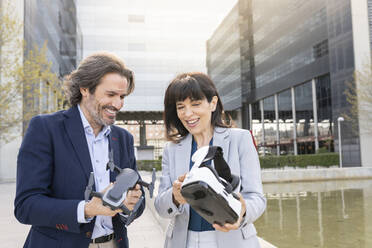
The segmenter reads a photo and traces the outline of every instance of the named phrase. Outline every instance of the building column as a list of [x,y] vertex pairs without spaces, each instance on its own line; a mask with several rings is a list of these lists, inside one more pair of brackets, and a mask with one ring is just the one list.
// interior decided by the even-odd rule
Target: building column
[[298,155],[297,148],[297,141],[296,124],[296,116],[295,99],[295,91],[293,86],[291,89],[292,106],[292,110],[293,126],[293,141],[294,151],[294,155]]
[[264,113],[263,100],[258,101],[260,102],[261,115],[262,131],[262,141],[263,147],[262,145],[263,149],[263,156],[265,156],[266,147],[265,140],[265,136],[264,121]]
[[252,106],[253,105],[249,104],[249,121],[248,119],[249,125],[249,129],[252,130],[253,130],[252,123]]
[[277,152],[277,156],[280,156],[280,144],[279,127],[279,121],[278,104],[278,94],[276,94],[274,95],[275,111],[276,127],[276,142]]
[[147,146],[146,133],[146,126],[144,121],[141,121],[139,122],[140,126],[140,147],[145,147]]
[[315,150],[316,154],[318,152],[319,146],[318,133],[318,129],[317,106],[316,88],[316,86],[315,79],[312,79],[312,92],[313,110],[314,122],[314,126]]

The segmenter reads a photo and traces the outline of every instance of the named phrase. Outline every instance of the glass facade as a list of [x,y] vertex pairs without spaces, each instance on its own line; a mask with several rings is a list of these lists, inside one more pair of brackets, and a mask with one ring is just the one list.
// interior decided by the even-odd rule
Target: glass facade
[[256,102],[252,104],[252,132],[254,137],[256,141],[256,144],[259,148],[264,147],[264,139],[263,137],[264,133],[262,122],[261,109],[260,102]]
[[215,84],[220,96],[226,110],[232,110],[241,107],[242,99],[241,71],[240,56],[241,53],[240,48],[240,43],[239,18],[238,5],[236,5],[226,17],[224,22],[219,26],[219,32],[215,33],[207,42],[207,55],[208,74]]
[[312,89],[312,85],[310,81],[306,83],[295,87],[295,101],[296,121],[297,143],[298,149],[298,154],[315,153],[314,132],[314,117],[313,112]]
[[316,90],[317,108],[318,130],[319,148],[330,152],[334,152],[333,139],[332,104],[331,91],[331,87],[329,74],[316,78]]
[[[229,33],[223,32],[218,28],[213,35],[218,36],[220,40],[227,39],[235,32],[239,32],[240,64],[229,61],[229,65],[240,65],[241,75],[241,104],[233,105],[233,109],[241,113],[242,127],[252,129],[256,139],[260,141],[261,150],[275,154],[275,149],[279,149],[276,154],[302,154],[315,153],[317,148],[321,152],[331,152],[338,151],[338,138],[336,121],[338,117],[350,110],[350,105],[347,101],[344,93],[346,89],[346,82],[351,82],[353,78],[354,64],[352,18],[351,2],[356,0],[314,0],[310,1],[302,0],[239,0],[237,5],[239,16],[239,30],[233,29]],[[342,135],[343,157],[343,165],[348,166],[357,166],[361,164],[359,134],[355,135],[349,131]],[[371,19],[372,0],[367,0],[369,19]],[[232,18],[226,17],[219,27],[223,27]],[[214,71],[213,64],[208,64],[208,71]],[[346,131],[350,126],[346,120],[343,124]],[[227,92],[222,91],[222,99]],[[227,69],[219,67],[220,72]],[[214,53],[212,49],[207,52]],[[212,53],[206,55],[212,57]],[[246,110],[250,109],[251,113]]]

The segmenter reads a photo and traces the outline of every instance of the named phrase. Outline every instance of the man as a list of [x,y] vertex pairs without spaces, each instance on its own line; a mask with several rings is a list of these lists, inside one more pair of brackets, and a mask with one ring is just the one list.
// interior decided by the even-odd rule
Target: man
[[[90,172],[94,171],[95,179],[95,190],[102,192],[108,187],[110,183],[115,181],[116,173],[106,170],[106,165],[109,160],[109,150],[113,151],[115,164],[122,168],[126,167],[136,169],[136,164],[134,155],[133,138],[127,131],[113,125],[117,113],[123,106],[124,98],[134,90],[134,84],[132,72],[126,68],[123,62],[112,54],[104,53],[98,53],[90,56],[83,60],[77,69],[70,74],[66,83],[67,95],[72,107],[66,111],[60,111],[53,114],[36,116],[31,120],[20,149],[17,164],[17,185],[15,203],[15,216],[22,223],[32,225],[25,243],[24,247],[69,247],[115,247],[128,248],[127,230],[124,225],[125,217],[120,218],[121,210],[112,210],[108,207],[102,205],[101,199],[94,197],[88,202],[84,202],[84,192],[87,185]],[[135,189],[128,191],[124,203],[126,207],[132,210],[142,193],[140,186],[136,185]],[[142,214],[144,207],[144,201],[136,214],[136,218]]]

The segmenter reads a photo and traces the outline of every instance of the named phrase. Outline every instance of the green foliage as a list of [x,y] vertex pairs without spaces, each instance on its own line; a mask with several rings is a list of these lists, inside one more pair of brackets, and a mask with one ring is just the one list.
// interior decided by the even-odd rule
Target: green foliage
[[[349,109],[342,114],[346,121],[351,123],[352,127],[352,132],[354,135],[358,135],[360,131],[359,125],[362,124],[363,126],[363,132],[359,134],[362,135],[368,133],[372,133],[372,125],[370,125],[372,118],[372,69],[370,65],[364,65],[361,71],[354,71],[354,73],[352,82],[346,82],[347,88],[344,93],[346,97],[347,101],[351,106]],[[360,120],[363,123],[359,123]]]
[[158,171],[161,171],[161,160],[137,160],[137,166],[138,170],[152,171],[152,168],[154,168]]
[[[261,168],[279,168],[290,167],[305,168],[308,166],[315,166],[328,167],[340,164],[339,163],[339,157],[338,153],[334,153],[322,152],[323,153],[315,154],[298,155],[296,156],[292,155],[282,156],[269,156],[259,157],[261,166]],[[137,166],[138,170],[152,171],[152,168],[156,168],[157,171],[161,171],[161,160],[137,160]]]
[[284,156],[270,156],[260,157],[261,168],[282,168],[286,166],[293,167],[297,167],[304,168],[308,166],[315,166],[328,167],[340,164],[339,163],[339,157],[338,153],[320,153],[318,154],[314,154],[298,155],[296,156],[292,155]]

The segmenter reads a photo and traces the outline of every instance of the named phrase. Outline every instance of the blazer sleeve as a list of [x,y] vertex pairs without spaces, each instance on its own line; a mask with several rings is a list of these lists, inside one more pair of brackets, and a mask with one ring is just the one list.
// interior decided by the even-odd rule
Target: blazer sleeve
[[54,198],[52,190],[54,162],[53,146],[51,134],[47,127],[45,119],[38,115],[31,120],[18,154],[17,165],[17,176],[16,189],[15,208],[14,213],[19,222],[32,225],[56,228],[71,232],[82,232],[81,227],[88,224],[78,224],[77,217],[77,206],[81,199],[71,200]]
[[239,152],[240,171],[241,179],[241,192],[242,196],[245,200],[246,204],[246,214],[244,219],[242,225],[243,226],[248,223],[252,223],[261,216],[264,211],[266,207],[266,199],[263,194],[260,166],[258,155],[253,142],[253,138],[249,131],[245,131],[240,137],[240,141],[238,146]]
[[155,199],[155,207],[158,213],[161,217],[168,218],[172,218],[177,215],[182,214],[185,210],[185,204],[183,204],[178,207],[173,203],[172,194],[172,186],[173,184],[170,173],[170,166],[175,166],[174,164],[170,164],[169,157],[170,148],[169,147],[170,143],[167,143],[164,148],[162,160],[162,175],[160,178],[160,184],[158,194]]

